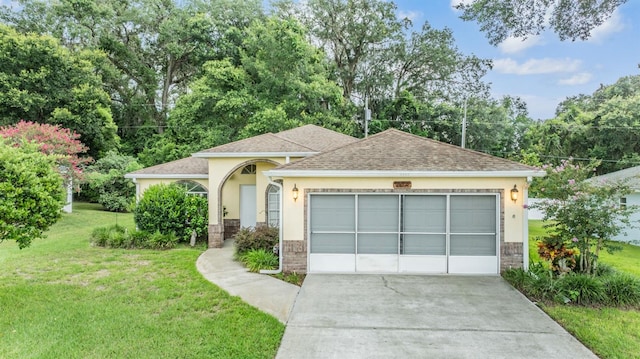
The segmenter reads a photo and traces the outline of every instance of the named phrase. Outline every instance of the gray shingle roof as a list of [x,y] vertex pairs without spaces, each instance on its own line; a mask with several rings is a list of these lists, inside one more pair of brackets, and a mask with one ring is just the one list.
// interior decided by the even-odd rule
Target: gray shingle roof
[[300,127],[274,134],[270,133],[265,134],[229,143],[199,152],[197,156],[201,155],[220,153],[314,153],[323,151],[357,141],[357,139],[337,132],[313,125],[306,125]]
[[395,129],[391,129],[350,144],[278,167],[273,170],[280,171],[320,171],[324,170],[333,171],[466,171],[537,171],[534,167],[527,166],[519,163],[478,152],[466,149],[410,134]]
[[201,175],[203,178],[208,176],[208,160],[203,158],[188,157],[181,159],[145,168],[129,173],[125,176],[128,178],[143,177],[149,177],[155,175],[165,176],[172,175]]

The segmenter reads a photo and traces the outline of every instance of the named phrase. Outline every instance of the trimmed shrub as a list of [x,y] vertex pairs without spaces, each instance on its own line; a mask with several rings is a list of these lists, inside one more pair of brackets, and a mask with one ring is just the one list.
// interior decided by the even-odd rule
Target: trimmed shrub
[[251,272],[258,272],[262,269],[268,269],[268,270],[277,268],[279,263],[279,259],[271,250],[269,251],[262,249],[252,249],[243,254],[240,258],[241,262],[243,262]]
[[624,273],[617,273],[604,277],[603,280],[604,292],[607,298],[609,304],[620,306],[631,306],[640,305],[640,278]]
[[208,213],[207,198],[187,195],[186,190],[178,185],[169,185],[161,184],[148,187],[134,211],[134,219],[139,229],[153,233],[158,232],[166,234],[173,233],[179,241],[189,241],[194,230],[199,238],[207,233]]
[[165,234],[158,232],[151,233],[144,231],[129,231],[124,227],[116,225],[105,227],[99,227],[94,229],[91,234],[90,241],[93,245],[102,247],[132,249],[156,249],[161,250],[174,248],[178,244],[178,239],[173,233]]
[[238,231],[234,238],[236,249],[236,255],[241,256],[251,250],[257,250],[261,249],[273,253],[273,248],[279,244],[279,231],[277,227],[271,227],[263,226],[256,228],[243,228]]

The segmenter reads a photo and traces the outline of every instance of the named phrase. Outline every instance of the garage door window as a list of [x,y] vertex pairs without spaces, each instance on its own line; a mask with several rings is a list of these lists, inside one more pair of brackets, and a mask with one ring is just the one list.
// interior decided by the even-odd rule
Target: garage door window
[[412,255],[446,255],[446,196],[402,196],[402,224],[401,247],[401,254]]
[[495,196],[451,196],[450,201],[451,225],[450,254],[460,256],[496,256],[496,203]]
[[358,237],[357,241],[358,253],[365,254],[398,254],[398,227],[399,203],[398,196],[361,195],[358,198]]
[[313,214],[311,221],[311,253],[330,253],[355,254],[355,196],[327,195],[325,196],[315,196],[311,202],[311,210]]

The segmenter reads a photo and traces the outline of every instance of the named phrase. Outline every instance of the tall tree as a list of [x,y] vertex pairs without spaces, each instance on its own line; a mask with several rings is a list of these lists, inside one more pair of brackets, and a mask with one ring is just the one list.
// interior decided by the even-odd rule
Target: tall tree
[[456,47],[452,32],[448,29],[435,29],[426,21],[419,31],[411,31],[411,21],[397,17],[396,3],[380,0],[312,0],[301,3],[284,0],[276,4],[281,16],[298,18],[310,29],[311,41],[323,47],[331,60],[335,75],[342,87],[344,98],[361,107],[368,101],[373,113],[390,115],[388,106],[396,107],[407,101],[424,108],[430,107],[427,103],[440,103],[447,102],[451,105],[472,94],[477,97],[488,97],[488,86],[480,80],[492,66],[490,61],[463,54]]
[[482,0],[464,1],[460,0],[456,8],[463,11],[460,17],[466,21],[477,21],[491,44],[495,46],[509,37],[526,38],[532,35],[537,35],[548,28],[556,32],[561,40],[572,40],[589,38],[593,29],[606,21],[618,7],[629,0],[560,0]]
[[59,44],[57,40],[49,36],[32,34],[20,34],[8,26],[0,25],[0,125],[13,125],[23,120],[46,124],[55,124],[81,134],[81,140],[89,147],[88,152],[91,156],[98,156],[102,153],[117,148],[119,141],[111,114],[109,96],[102,88],[101,76],[96,75],[92,60],[102,56],[99,52],[85,51],[74,53]]
[[598,169],[598,173],[605,173],[635,165],[640,165],[640,100],[640,76],[628,76],[620,79],[613,85],[603,86],[591,95],[582,95],[568,99],[559,105],[555,118],[538,124],[532,128],[528,135],[532,150],[558,164],[563,159],[571,157],[583,159],[598,159],[602,162]]
[[222,0],[191,0],[183,1],[161,0],[110,1],[88,0],[60,0],[51,2],[40,0],[18,0],[21,6],[12,11],[5,7],[2,18],[22,31],[37,31],[51,34],[59,38],[68,46],[74,48],[99,48],[107,54],[107,61],[101,63],[100,69],[113,101],[113,110],[128,152],[139,152],[154,133],[160,133],[165,129],[168,112],[179,95],[183,93],[187,84],[200,73],[201,66],[205,61],[237,55],[235,45],[239,40],[237,34],[229,31],[231,27],[243,28],[256,18],[262,17],[262,3],[257,0],[244,1]]
[[168,120],[168,129],[156,146],[145,151],[142,156],[145,164],[169,160],[164,155],[180,157],[192,152],[238,139],[268,132],[276,132],[308,123],[313,123],[344,131],[350,131],[341,118],[348,109],[337,85],[329,80],[324,54],[306,41],[305,30],[297,21],[270,18],[265,21],[256,21],[242,32],[243,43],[239,50],[239,62],[235,65],[231,59],[208,61],[203,68],[204,74],[190,85],[190,91],[179,99]]

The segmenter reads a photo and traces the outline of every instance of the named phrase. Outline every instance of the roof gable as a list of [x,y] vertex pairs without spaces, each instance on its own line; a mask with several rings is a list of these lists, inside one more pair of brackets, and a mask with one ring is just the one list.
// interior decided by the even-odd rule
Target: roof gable
[[313,125],[306,125],[294,129],[283,131],[275,134],[268,133],[214,147],[194,154],[197,157],[210,157],[239,155],[256,156],[260,154],[294,154],[300,156],[304,156],[316,153],[358,141],[357,139],[337,132]]
[[357,142],[359,139],[314,125],[306,125],[274,134],[279,137],[299,144],[303,144],[308,147],[320,152],[343,146],[347,144]]
[[443,172],[522,171],[538,171],[533,167],[527,166],[519,163],[418,136],[394,129],[390,129],[353,143],[288,164],[278,167],[275,171],[346,171]]

